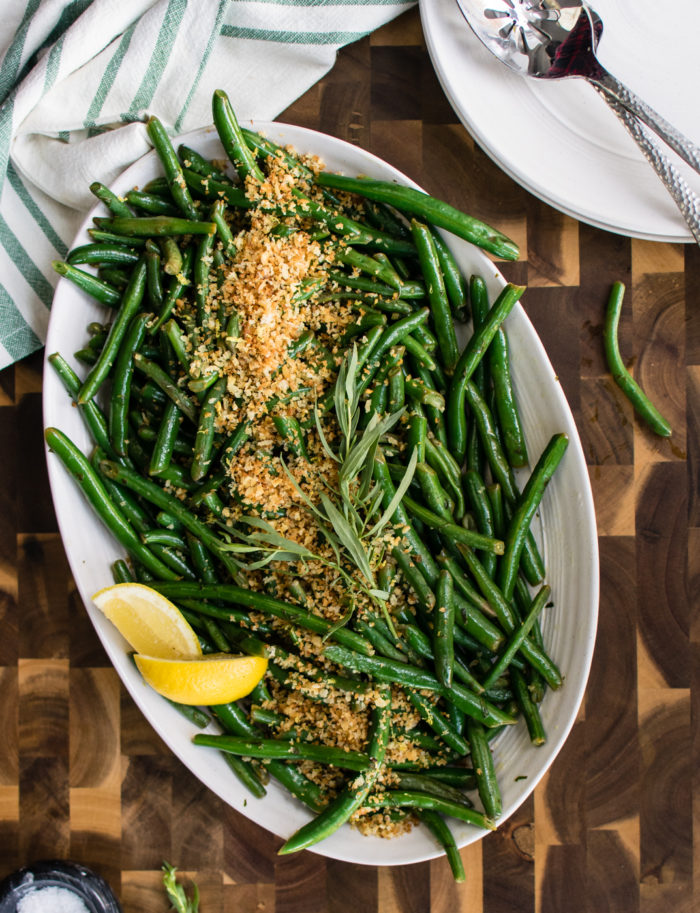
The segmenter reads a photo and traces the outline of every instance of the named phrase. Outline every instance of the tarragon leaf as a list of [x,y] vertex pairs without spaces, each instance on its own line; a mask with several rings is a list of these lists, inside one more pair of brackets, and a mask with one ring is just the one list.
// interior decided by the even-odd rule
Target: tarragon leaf
[[324,519],[323,515],[317,508],[309,497],[300,486],[296,479],[287,466],[284,460],[280,457],[280,462],[283,468],[298,494],[299,494],[302,500],[312,513],[322,520]]
[[389,591],[373,588],[367,590],[371,596],[382,601],[388,600],[391,595]]
[[350,596],[350,602],[348,610],[344,614],[337,622],[333,624],[329,630],[324,635],[321,642],[324,642],[331,638],[339,629],[346,626],[353,616],[356,606],[355,600]]
[[365,523],[365,528],[374,516],[381,505],[383,497],[383,491],[380,485],[376,484],[373,488],[368,499],[368,504],[365,510]]
[[350,554],[354,562],[367,581],[374,586],[374,577],[367,554],[358,536],[341,513],[326,495],[322,493],[321,498],[325,512],[334,530],[342,544]]
[[[255,562],[247,564],[246,567],[250,571],[262,568],[274,561],[298,562],[300,557],[298,553],[278,549],[268,553],[265,557]],[[301,562],[303,564],[303,556]]]
[[314,404],[314,416],[317,432],[322,446],[326,454],[333,460],[340,463],[340,459],[330,446],[323,430],[320,414],[318,408],[316,401]]
[[339,472],[339,481],[341,485],[352,480],[363,468],[370,452],[377,443],[399,420],[406,409],[402,409],[379,420],[374,416],[358,443],[353,446],[343,463]]
[[397,488],[395,493],[381,517],[368,533],[370,537],[377,536],[391,519],[409,487],[412,481],[417,463],[418,451],[415,447],[410,458],[405,472]]

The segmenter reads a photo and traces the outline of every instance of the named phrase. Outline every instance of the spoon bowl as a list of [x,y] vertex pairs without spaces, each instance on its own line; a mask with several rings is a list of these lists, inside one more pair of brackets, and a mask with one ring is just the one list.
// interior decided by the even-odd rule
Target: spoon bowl
[[[560,78],[570,75],[588,75],[590,69],[602,69],[593,55],[602,30],[602,21],[598,15],[579,0],[564,0],[560,3],[544,0],[458,0],[458,5],[471,28],[494,55],[517,73],[538,78]],[[563,58],[568,59],[568,67],[563,66]],[[578,72],[570,72],[572,66]],[[576,54],[571,53],[576,46]]]

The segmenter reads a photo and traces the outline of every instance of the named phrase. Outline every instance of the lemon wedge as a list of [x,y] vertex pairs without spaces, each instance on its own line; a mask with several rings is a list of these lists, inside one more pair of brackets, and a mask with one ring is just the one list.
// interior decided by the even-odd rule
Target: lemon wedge
[[94,603],[117,628],[122,635],[137,652],[163,659],[197,659],[203,655],[197,636],[178,608],[158,592],[145,585],[137,583],[122,583],[107,587],[97,592],[92,598]]
[[267,658],[243,655],[235,656],[224,653],[203,655],[200,659],[165,659],[147,655],[135,654],[134,660],[145,681],[160,694],[177,703],[192,705],[209,705],[224,704],[248,695],[262,678],[267,666]]

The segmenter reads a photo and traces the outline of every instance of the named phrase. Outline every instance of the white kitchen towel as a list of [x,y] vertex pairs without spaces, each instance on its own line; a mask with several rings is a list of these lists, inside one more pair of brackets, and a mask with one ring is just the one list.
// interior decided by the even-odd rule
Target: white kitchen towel
[[173,133],[182,133],[211,123],[211,97],[216,87],[226,90],[240,119],[272,120],[332,67],[337,49],[366,35],[412,6],[416,0],[2,0],[0,43],[0,369],[43,346],[56,276],[50,262],[63,256],[85,213],[95,201],[87,189],[94,180],[109,184],[125,167],[150,149],[143,120],[154,112]]

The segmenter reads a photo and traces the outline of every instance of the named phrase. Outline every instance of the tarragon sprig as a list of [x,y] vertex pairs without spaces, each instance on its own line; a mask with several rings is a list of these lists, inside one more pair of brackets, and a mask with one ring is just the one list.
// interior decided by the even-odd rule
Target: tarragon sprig
[[[340,434],[340,441],[335,451],[329,442],[317,408],[314,413],[319,440],[326,454],[338,464],[338,488],[332,488],[322,479],[326,489],[320,491],[317,503],[306,493],[283,460],[282,466],[303,503],[314,519],[316,527],[333,552],[333,558],[321,555],[281,535],[264,519],[249,516],[241,518],[235,534],[240,541],[229,545],[229,549],[240,555],[262,553],[262,557],[245,566],[250,570],[259,569],[274,561],[304,562],[313,561],[333,569],[351,590],[359,590],[378,604],[393,631],[393,626],[386,605],[391,593],[378,587],[374,569],[381,562],[386,546],[382,534],[412,481],[417,461],[417,452],[412,453],[404,474],[391,501],[380,514],[384,491],[373,480],[373,465],[382,440],[402,418],[403,409],[381,418],[374,414],[365,429],[360,429],[360,386],[358,382],[359,364],[357,350],[355,345],[340,365],[333,393],[334,410]],[[348,573],[348,562],[358,573]],[[344,624],[351,618],[351,612],[344,615]],[[243,532],[241,524],[250,528]]]

